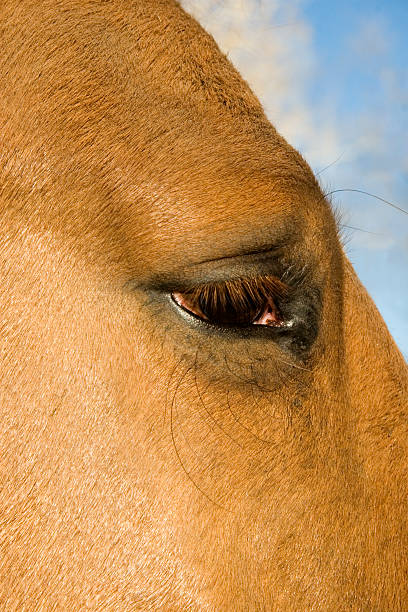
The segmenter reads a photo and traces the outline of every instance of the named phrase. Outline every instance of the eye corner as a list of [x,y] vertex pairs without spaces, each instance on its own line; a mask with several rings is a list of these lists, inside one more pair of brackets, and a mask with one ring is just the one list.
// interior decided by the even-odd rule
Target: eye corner
[[189,301],[188,297],[191,292],[189,291],[173,291],[169,293],[171,299],[177,307],[187,313],[200,320],[206,321],[207,319],[205,315],[197,305],[194,307],[199,311],[194,313],[193,306],[189,308]]

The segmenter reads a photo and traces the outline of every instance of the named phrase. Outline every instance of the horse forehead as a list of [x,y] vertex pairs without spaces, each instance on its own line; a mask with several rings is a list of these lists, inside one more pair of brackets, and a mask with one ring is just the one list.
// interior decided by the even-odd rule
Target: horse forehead
[[[137,0],[124,7],[123,3],[76,1],[54,3],[47,0],[36,3],[26,0],[19,3],[13,0],[0,9],[5,26],[1,34],[6,48],[18,48],[18,55],[7,56],[7,77],[15,90],[22,89],[25,95],[23,99],[37,102],[42,93],[47,95],[48,115],[55,113],[64,116],[64,110],[80,112],[85,105],[89,116],[101,117],[101,105],[106,112],[120,110],[120,100],[133,98],[136,107],[143,108],[145,116],[150,114],[152,97],[190,99],[206,108],[223,105],[228,107],[231,113],[262,116],[263,112],[259,102],[237,72],[220,52],[212,38],[172,0],[155,1]],[[20,79],[13,78],[13,72],[19,75]]]
[[[115,175],[114,167],[129,170],[123,174],[136,175],[150,183],[158,180],[169,185],[173,179],[182,184],[183,174],[200,175],[201,184],[215,182],[214,177],[227,173],[254,177],[251,168],[270,170],[271,165],[292,165],[292,173],[311,174],[297,152],[291,150],[266,119],[260,104],[247,85],[219,50],[211,37],[172,0],[136,0],[125,8],[122,3],[67,2],[55,3],[45,0],[38,4],[25,0],[7,16],[4,38],[11,48],[19,47],[19,56],[8,60],[4,83],[5,95],[4,113],[13,115],[12,121],[19,130],[19,144],[24,148],[26,135],[32,150],[49,147],[49,158],[59,159],[58,171],[64,171],[63,165],[75,166],[90,174]],[[5,4],[13,8],[14,1]]]
[[[16,111],[13,120],[19,131],[19,146],[30,149],[38,162],[46,148],[45,172],[59,177],[54,183],[66,187],[66,193],[55,199],[61,208],[72,208],[74,219],[93,214],[103,233],[112,237],[111,227],[120,227],[143,251],[151,242],[172,244],[174,235],[191,237],[191,229],[209,238],[219,232],[233,230],[239,225],[259,225],[268,214],[290,216],[295,203],[300,204],[304,184],[315,185],[312,173],[301,157],[281,138],[267,121],[257,99],[206,33],[172,1],[133,2],[126,11],[110,3],[71,2],[66,5],[44,1],[38,5],[22,2],[17,31],[23,37],[26,27],[31,27],[26,42],[21,43],[21,55],[26,50],[22,79],[11,79],[6,98],[19,97],[25,101],[25,107]],[[85,211],[82,205],[85,197],[88,203]],[[53,27],[46,26],[51,18]]]

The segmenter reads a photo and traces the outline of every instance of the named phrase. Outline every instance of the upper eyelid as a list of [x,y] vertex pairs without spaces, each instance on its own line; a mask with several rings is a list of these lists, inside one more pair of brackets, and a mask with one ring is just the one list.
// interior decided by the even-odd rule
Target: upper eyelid
[[212,259],[202,260],[200,263],[200,265],[207,263],[215,263],[220,262],[222,263],[226,261],[232,262],[235,260],[241,260],[244,258],[248,259],[253,258],[265,256],[272,256],[276,257],[283,249],[283,248],[287,247],[287,242],[282,241],[282,243],[278,243],[274,246],[261,247],[256,250],[244,251],[241,253],[233,255],[220,257]]
[[259,274],[255,276],[245,276],[223,280],[221,281],[201,283],[189,288],[178,288],[171,291],[171,293],[182,293],[192,295],[206,289],[226,289],[233,284],[237,286],[241,284],[243,290],[251,289],[251,283],[259,292],[263,289],[262,284],[270,283],[276,286],[269,288],[274,291],[276,296],[285,294],[290,289],[290,285],[288,283],[284,282],[276,276],[271,274]]
[[292,255],[288,256],[278,255],[270,249],[255,255],[248,255],[215,262],[216,265],[207,264],[190,267],[176,269],[172,271],[163,269],[151,274],[146,279],[136,278],[127,282],[128,287],[134,287],[163,294],[175,291],[190,291],[208,284],[272,275],[283,280],[287,285],[298,284],[298,279],[304,275],[305,270],[311,268],[310,264],[305,265],[304,261],[300,262]]

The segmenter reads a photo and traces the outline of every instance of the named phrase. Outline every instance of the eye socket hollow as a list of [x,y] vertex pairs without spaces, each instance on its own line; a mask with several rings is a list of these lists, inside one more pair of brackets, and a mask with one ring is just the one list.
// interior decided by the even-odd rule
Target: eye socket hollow
[[238,279],[206,284],[187,291],[173,292],[171,297],[181,308],[201,319],[220,326],[246,327],[251,325],[282,326],[284,322],[277,305],[278,301],[288,293],[288,287],[276,278],[271,276],[263,276],[254,278]]

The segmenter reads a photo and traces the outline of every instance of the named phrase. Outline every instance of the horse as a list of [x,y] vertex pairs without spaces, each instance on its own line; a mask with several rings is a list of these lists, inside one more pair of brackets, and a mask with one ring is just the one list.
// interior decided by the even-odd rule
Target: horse
[[274,129],[253,92],[202,27],[173,0],[3,0],[1,7],[1,153],[0,174],[1,502],[0,602],[3,610],[307,611],[408,610],[407,446],[408,368],[376,308],[347,259],[339,235],[339,223],[306,161]]

